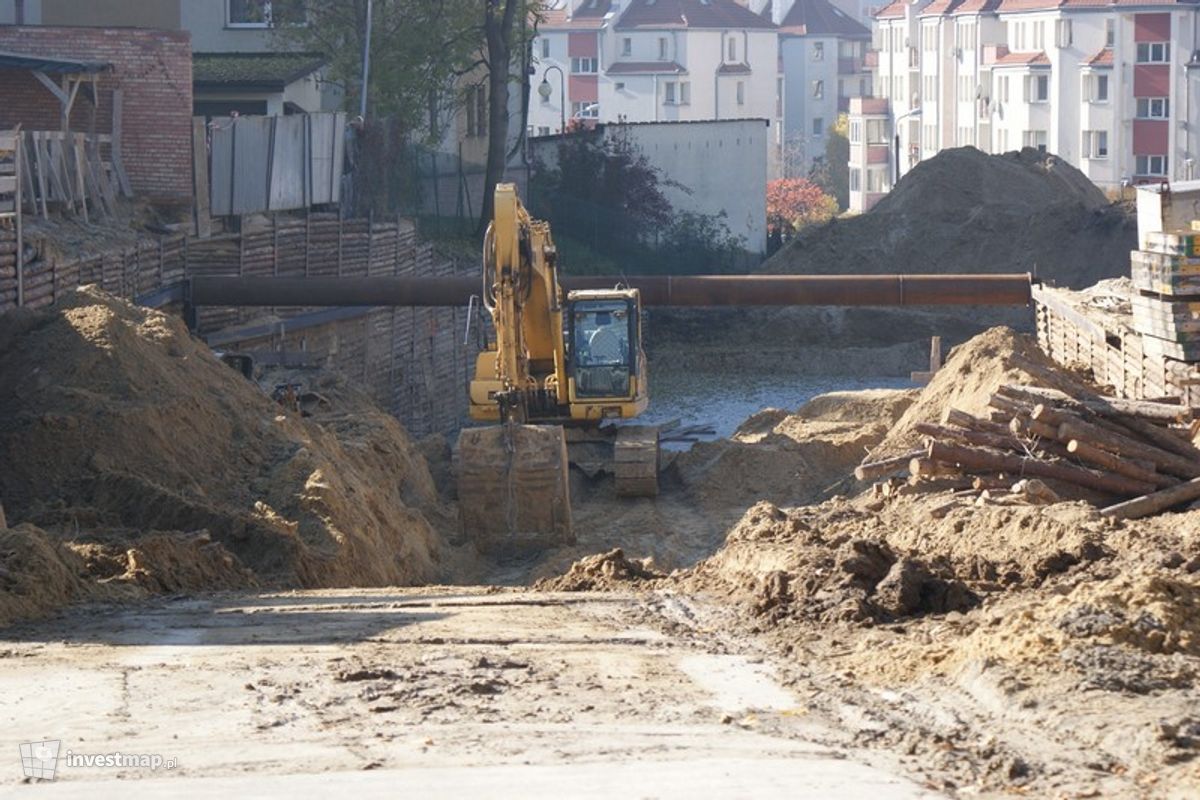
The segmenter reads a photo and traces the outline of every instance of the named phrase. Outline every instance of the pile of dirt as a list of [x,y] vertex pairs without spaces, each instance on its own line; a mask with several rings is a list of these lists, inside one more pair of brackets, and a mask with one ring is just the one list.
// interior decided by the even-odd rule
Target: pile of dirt
[[1082,377],[1066,371],[1040,350],[1035,339],[1005,327],[996,327],[988,330],[952,350],[943,366],[873,451],[874,456],[884,457],[910,450],[923,438],[915,432],[915,425],[920,422],[939,423],[948,409],[953,408],[981,417],[987,417],[989,399],[999,386],[1008,383],[1037,385],[1076,394],[1083,385]]
[[[0,318],[0,491],[10,525],[29,523],[44,531],[51,550],[38,546],[19,558],[36,574],[50,563],[48,551],[61,554],[67,571],[94,583],[124,582],[154,592],[260,584],[303,587],[424,583],[440,578],[441,527],[449,520],[424,461],[398,422],[333,377],[319,388],[334,404],[311,420],[284,409],[191,337],[179,319],[131,305],[91,287],[81,289],[52,309],[12,312]],[[34,536],[30,527],[20,525],[11,537]]]
[[869,273],[961,273],[1032,272],[1057,284],[1079,287],[1129,273],[1128,252],[1136,247],[1136,222],[1127,207],[1109,204],[1100,190],[1075,168],[1057,157],[1030,149],[991,156],[971,147],[945,150],[915,166],[869,213],[805,230],[766,263],[766,272],[812,274]]
[[629,559],[619,547],[608,552],[586,557],[574,562],[566,573],[557,577],[540,580],[532,587],[539,591],[557,591],[576,592],[627,588],[631,585],[660,580],[667,575],[654,568],[652,559]]

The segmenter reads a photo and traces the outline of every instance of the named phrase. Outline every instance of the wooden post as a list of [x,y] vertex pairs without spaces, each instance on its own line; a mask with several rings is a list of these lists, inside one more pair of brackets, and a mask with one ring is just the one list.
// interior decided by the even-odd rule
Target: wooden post
[[1060,425],[1058,437],[1061,441],[1079,440],[1123,456],[1141,459],[1156,464],[1161,470],[1183,478],[1200,477],[1200,463],[1193,461],[1145,443],[1106,430],[1082,421],[1068,421]]
[[87,206],[87,193],[84,180],[84,173],[83,134],[74,134],[73,141],[74,158],[77,196],[79,200],[82,213],[85,222],[90,222]]
[[114,89],[112,95],[111,160],[117,177],[121,192],[126,197],[133,196],[128,176],[124,168],[122,152],[123,108],[123,89]]
[[1118,519],[1131,519],[1147,516],[1164,511],[1180,504],[1200,498],[1200,477],[1173,487],[1139,497],[1101,509],[1101,514]]
[[207,144],[205,121],[203,117],[192,117],[192,153],[194,208],[194,216],[196,235],[202,239],[211,236],[211,209],[209,197]]
[[1041,460],[934,441],[929,442],[927,454],[930,459],[950,464],[958,464],[966,471],[979,471],[987,473],[1002,473],[1018,476],[1032,476],[1059,480],[1110,494],[1125,496],[1134,496],[1154,491],[1154,485],[1110,473],[1098,472],[1067,464],[1046,462]]
[[904,471],[908,466],[910,461],[924,455],[924,450],[920,449],[890,458],[862,463],[854,470],[855,478],[860,481],[871,480]]

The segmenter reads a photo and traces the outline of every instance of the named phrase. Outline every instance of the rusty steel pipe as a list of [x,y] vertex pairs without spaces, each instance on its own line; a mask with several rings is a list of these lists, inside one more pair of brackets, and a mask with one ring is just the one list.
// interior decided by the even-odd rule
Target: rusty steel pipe
[[[800,305],[858,306],[1021,305],[1030,303],[1032,279],[1028,273],[985,275],[823,275],[563,276],[559,279],[567,290],[612,288],[621,285],[640,289],[645,306],[777,306]],[[198,276],[191,278],[188,299],[192,305],[243,306],[464,306],[480,289],[479,277],[253,278]]]

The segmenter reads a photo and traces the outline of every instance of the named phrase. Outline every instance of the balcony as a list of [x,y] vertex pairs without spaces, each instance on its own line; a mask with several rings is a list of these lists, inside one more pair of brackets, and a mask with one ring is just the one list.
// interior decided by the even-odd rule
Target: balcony
[[863,60],[863,66],[867,69],[873,69],[878,67],[879,63],[879,51],[872,49],[865,52]]
[[838,75],[847,75],[858,74],[865,71],[865,59],[854,57],[839,57],[838,62]]

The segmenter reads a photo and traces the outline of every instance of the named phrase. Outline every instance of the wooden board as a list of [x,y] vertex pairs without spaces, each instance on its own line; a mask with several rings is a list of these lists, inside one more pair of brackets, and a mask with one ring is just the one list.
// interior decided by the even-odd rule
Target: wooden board
[[1200,233],[1189,231],[1171,231],[1169,232],[1148,232],[1144,235],[1146,250],[1165,255],[1194,256],[1200,256]]

